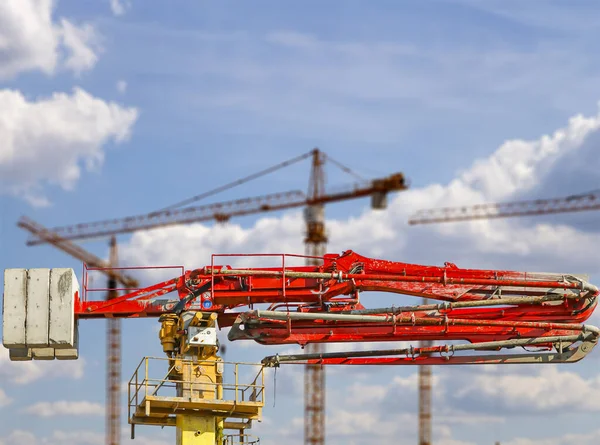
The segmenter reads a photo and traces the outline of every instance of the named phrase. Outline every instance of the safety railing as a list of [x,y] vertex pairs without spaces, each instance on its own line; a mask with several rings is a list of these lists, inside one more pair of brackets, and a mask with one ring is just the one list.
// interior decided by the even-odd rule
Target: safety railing
[[[148,274],[154,273],[163,275],[167,273],[169,278],[183,275],[185,270],[183,266],[177,265],[155,266],[135,266],[117,267],[113,266],[103,267],[92,267],[83,262],[82,278],[81,301],[89,301],[88,295],[94,293],[102,293],[102,299],[107,291],[112,290],[128,293],[138,289],[137,280],[125,274],[125,272],[132,272],[138,274],[141,272]],[[111,274],[111,272],[117,274],[128,282],[136,284],[130,287],[121,284],[115,289],[109,289],[106,285],[97,287],[92,286],[91,280],[92,276],[101,275],[103,283],[105,280],[105,276]]]
[[223,445],[260,445],[260,439],[255,436],[247,434],[231,434],[226,436],[225,436],[223,441]]
[[[298,254],[273,254],[259,253],[257,254],[212,254],[210,267],[211,277],[211,286],[210,293],[211,299],[214,299],[214,294],[215,272],[218,272],[222,266],[215,263],[215,258],[226,258],[228,263],[233,258],[243,258],[251,263],[258,258],[263,261],[257,261],[257,264],[264,264],[264,259],[279,259],[278,264],[272,269],[282,271],[281,284],[281,291],[285,306],[286,292],[289,280],[286,280],[286,267],[291,266],[298,266],[294,263],[305,263],[307,259],[316,260],[320,263],[324,261],[324,257],[318,256],[313,256]],[[250,267],[245,265],[244,269]]]
[[[262,365],[253,363],[226,362],[222,361],[180,360],[175,360],[167,358],[144,357],[139,364],[128,383],[128,404],[129,418],[131,419],[139,407],[147,401],[149,396],[153,399],[166,398],[173,400],[180,396],[181,387],[202,388],[193,391],[201,391],[207,394],[213,394],[216,400],[231,401],[238,405],[249,403],[262,406],[264,402],[264,374]],[[197,379],[190,379],[180,378],[172,373],[175,362],[184,365],[211,367],[217,366],[222,378],[222,382],[210,381],[203,381],[199,383]],[[217,400],[217,394],[222,395]],[[208,401],[205,396],[202,401]]]

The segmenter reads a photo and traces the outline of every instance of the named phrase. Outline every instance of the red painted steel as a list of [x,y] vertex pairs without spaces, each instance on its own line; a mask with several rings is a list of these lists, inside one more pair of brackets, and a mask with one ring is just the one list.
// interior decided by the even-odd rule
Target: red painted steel
[[[323,256],[323,265],[309,266],[233,269],[229,266],[216,265],[214,255],[210,265],[107,301],[76,300],[76,317],[81,318],[124,317],[154,317],[176,309],[218,312],[220,327],[232,327],[229,336],[231,340],[252,339],[263,344],[297,344],[345,342],[444,340],[448,341],[461,340],[473,343],[517,339],[579,335],[587,329],[581,324],[588,319],[597,305],[598,288],[571,275],[491,270],[462,269],[448,262],[442,267],[426,266],[368,258],[349,251]],[[365,298],[360,298],[363,291],[380,291],[439,300],[439,305],[417,306],[397,313],[389,308],[350,320],[347,315],[365,313]],[[324,363],[365,364],[398,363],[402,358],[368,357],[347,359],[330,359]],[[270,310],[278,308],[277,312],[256,311],[254,305],[271,304]],[[538,348],[551,348],[552,342],[537,344]],[[240,255],[256,261],[260,255]],[[286,255],[280,255],[282,264],[286,264]],[[427,363],[445,363],[436,358]]]

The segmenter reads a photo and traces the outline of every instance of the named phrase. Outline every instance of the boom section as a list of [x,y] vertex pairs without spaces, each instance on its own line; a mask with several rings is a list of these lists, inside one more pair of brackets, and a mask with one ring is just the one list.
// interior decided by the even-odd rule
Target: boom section
[[[7,323],[19,324],[38,315],[44,319],[48,313],[67,317],[56,324],[50,316],[50,329],[40,331],[45,337],[53,326],[70,327],[65,345],[75,349],[77,319],[155,317],[164,323],[174,317],[178,319],[190,313],[214,319],[219,328],[228,328],[228,340],[250,340],[266,345],[333,343],[430,341],[437,344],[425,347],[405,347],[401,345],[389,350],[362,350],[265,357],[264,365],[277,366],[281,363],[324,364],[386,364],[561,363],[579,361],[593,349],[600,336],[600,329],[585,323],[597,306],[598,289],[582,276],[570,274],[520,272],[500,270],[463,269],[449,262],[441,266],[427,266],[369,258],[349,250],[340,254],[326,254],[320,266],[292,266],[295,255],[241,255],[255,265],[257,257],[280,257],[281,267],[234,267],[220,264],[222,258],[233,255],[214,255],[209,266],[183,272],[178,276],[106,301],[88,299],[87,276],[81,296],[72,270],[16,269],[8,272],[8,285],[5,289],[14,305],[4,305]],[[50,305],[69,304],[62,312],[51,308],[43,313],[27,312],[29,306],[45,296],[34,286],[23,295],[23,279],[49,275]],[[372,292],[389,292],[385,308],[373,306]],[[16,335],[6,341],[15,351],[25,345]],[[431,304],[409,304],[411,298],[431,300]],[[74,298],[70,301],[60,293],[63,288]],[[73,285],[53,285],[64,279]],[[13,318],[9,315],[14,308],[21,310]]]
[[[325,254],[322,266],[277,267],[271,268],[235,268],[212,264],[203,268],[187,271],[181,276],[131,292],[110,301],[88,301],[85,297],[76,301],[76,315],[80,318],[111,317],[142,317],[157,316],[166,312],[190,310],[214,311],[225,315],[237,308],[251,308],[259,304],[270,304],[272,308],[283,309],[287,312],[330,312],[365,310],[362,292],[375,291],[422,297],[440,301],[450,316],[511,320],[578,323],[586,320],[595,306],[598,289],[582,278],[573,275],[490,270],[462,269],[451,263],[446,263],[443,267],[418,265],[368,258],[351,251],[340,254]],[[472,307],[463,307],[467,302],[476,302]],[[373,308],[374,313],[381,313],[382,308]]]

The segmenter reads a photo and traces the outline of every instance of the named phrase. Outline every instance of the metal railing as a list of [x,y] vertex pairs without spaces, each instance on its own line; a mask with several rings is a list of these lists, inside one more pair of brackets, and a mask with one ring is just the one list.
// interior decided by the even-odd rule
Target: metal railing
[[[139,406],[145,402],[148,396],[169,398],[178,397],[178,389],[184,385],[202,387],[203,391],[214,394],[216,400],[233,401],[237,404],[250,403],[264,404],[264,373],[262,364],[236,362],[189,360],[178,360],[179,363],[188,363],[194,366],[218,366],[223,378],[222,382],[210,381],[204,381],[200,384],[195,380],[169,377],[176,361],[168,358],[144,357],[139,364],[128,383],[128,402],[129,418],[131,419]],[[216,399],[216,394],[222,394],[222,398]],[[160,375],[164,377],[156,378],[152,375]]]
[[[260,259],[262,263],[266,259],[280,259],[279,264],[274,269],[282,271],[281,282],[281,291],[285,306],[286,302],[286,294],[287,286],[289,286],[289,280],[286,280],[286,266],[288,266],[295,261],[304,263],[308,259],[315,259],[321,262],[325,259],[320,256],[313,256],[298,254],[285,254],[281,253],[273,254],[264,253],[252,254],[212,254],[210,267],[211,279],[210,296],[214,301],[215,275],[220,273],[222,266],[218,266],[215,262],[215,259],[220,258],[226,258],[229,262],[233,258],[248,260],[253,261],[251,260]],[[244,269],[248,269],[248,265],[242,268]]]
[[225,436],[223,441],[223,445],[260,445],[260,440],[258,437],[247,434],[231,434],[226,436]]
[[85,262],[83,263],[82,278],[81,301],[89,301],[88,295],[99,292],[105,294],[109,289],[105,286],[96,287],[91,284],[91,278],[96,277],[96,272],[110,276],[111,272],[123,277],[119,282],[127,281],[130,285],[113,289],[122,292],[129,293],[139,289],[139,285],[138,280],[123,274],[127,272],[139,273],[141,271],[148,273],[153,273],[170,271],[168,277],[179,276],[183,275],[185,271],[184,267],[180,265],[150,266],[124,266],[120,267],[108,265],[104,267],[100,266],[90,266]]

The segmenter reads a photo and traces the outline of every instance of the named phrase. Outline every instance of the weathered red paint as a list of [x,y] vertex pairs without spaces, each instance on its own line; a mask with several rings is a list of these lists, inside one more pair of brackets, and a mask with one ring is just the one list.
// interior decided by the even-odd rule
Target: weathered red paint
[[[280,320],[254,317],[252,311],[245,314],[245,330],[233,339],[253,339],[264,344],[311,343],[419,340],[465,340],[472,343],[523,338],[534,338],[577,334],[583,330],[581,323],[589,318],[597,304],[598,289],[584,282],[564,275],[490,270],[462,269],[448,262],[444,267],[426,266],[372,259],[348,251],[339,255],[327,254],[321,266],[233,269],[229,266],[214,265],[214,255],[210,266],[189,271],[178,277],[132,292],[110,301],[76,301],[76,316],[80,318],[124,317],[156,317],[171,310],[182,299],[210,284],[210,288],[185,305],[186,310],[218,311],[220,327],[234,326],[240,313],[239,308],[251,308],[259,304],[269,304],[282,310],[317,313],[336,313],[363,308],[368,297],[359,298],[364,291],[377,291],[422,297],[443,302],[485,301],[500,297],[543,297],[550,294],[562,296],[560,300],[541,304],[513,304],[509,306],[460,308],[441,307],[434,311],[419,310],[389,315],[385,322],[373,323],[315,320]],[[352,360],[386,363],[400,358],[382,358],[378,361],[371,357]],[[176,291],[177,296],[161,303],[155,299]],[[212,307],[204,308],[196,302],[211,301]],[[310,273],[320,273],[319,278],[311,277]]]

